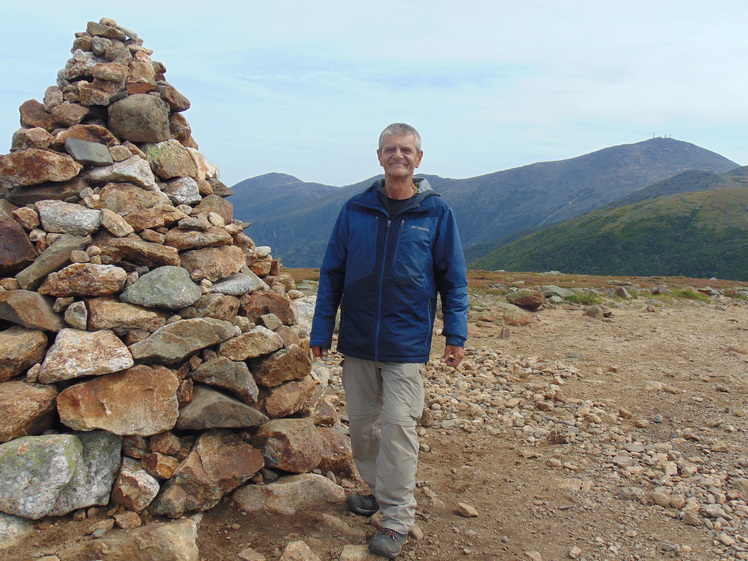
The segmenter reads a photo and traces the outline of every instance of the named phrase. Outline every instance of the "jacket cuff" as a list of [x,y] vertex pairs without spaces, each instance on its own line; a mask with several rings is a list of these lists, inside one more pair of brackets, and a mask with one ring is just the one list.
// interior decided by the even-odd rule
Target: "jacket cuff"
[[464,348],[466,340],[465,338],[458,336],[446,336],[446,345],[456,346],[459,347]]

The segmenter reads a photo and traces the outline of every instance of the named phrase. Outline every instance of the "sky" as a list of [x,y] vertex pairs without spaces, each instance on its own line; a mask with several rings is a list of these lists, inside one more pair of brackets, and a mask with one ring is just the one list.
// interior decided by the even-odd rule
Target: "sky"
[[221,180],[228,185],[269,172],[287,173],[305,181],[344,187],[380,173],[375,151],[380,131],[391,122],[407,122],[420,130],[425,158],[418,172],[453,178],[472,177],[542,161],[561,160],[614,146],[666,135],[716,152],[742,165],[748,165],[748,2],[733,0],[396,0],[212,0],[152,0],[148,3],[90,1],[28,0],[4,4],[0,23],[0,153],[6,153],[19,123],[18,107],[28,99],[41,99],[69,58],[76,32],[85,31],[87,22],[107,17],[140,35],[155,60],[165,63],[167,80],[192,102],[185,114],[201,152],[221,169]]

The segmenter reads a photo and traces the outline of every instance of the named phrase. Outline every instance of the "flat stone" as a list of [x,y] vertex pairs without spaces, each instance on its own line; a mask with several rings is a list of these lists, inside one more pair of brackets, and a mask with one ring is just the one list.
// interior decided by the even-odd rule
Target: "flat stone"
[[68,138],[65,142],[65,150],[78,162],[84,165],[88,164],[93,165],[109,165],[113,164],[113,160],[109,151],[105,145],[99,143],[91,142],[74,138]]
[[242,309],[245,315],[254,323],[258,323],[263,315],[271,313],[275,314],[285,325],[293,325],[297,323],[296,308],[293,303],[287,295],[283,295],[271,290],[266,291],[256,291],[246,295],[242,299]]
[[237,296],[242,296],[260,290],[269,290],[268,285],[255,274],[251,271],[247,270],[242,272],[237,273],[221,281],[214,283],[210,290],[215,292]]
[[53,116],[47,111],[42,103],[32,99],[25,102],[20,106],[19,110],[20,114],[21,126],[28,128],[41,128],[51,132],[57,128],[57,124]]
[[146,160],[135,155],[125,160],[113,163],[111,166],[100,166],[94,167],[87,171],[85,175],[86,179],[94,183],[124,182],[133,184],[147,190],[154,191],[158,190],[158,186],[150,166]]
[[11,143],[11,153],[29,148],[34,148],[44,150],[50,146],[54,138],[49,132],[42,128],[37,127],[31,128],[23,128],[16,131],[13,135]]
[[136,329],[153,332],[166,324],[169,314],[158,310],[153,310],[125,302],[121,302],[116,298],[104,296],[100,298],[93,298],[85,302],[88,309],[88,329],[95,331],[101,329],[111,329],[116,331]]
[[160,191],[152,191],[143,189],[141,186],[130,183],[125,183],[116,182],[109,183],[103,187],[100,193],[100,201],[102,209],[107,209],[119,215],[126,215],[133,212],[166,204],[170,204],[168,197]]
[[13,204],[19,206],[23,206],[45,200],[65,200],[79,196],[80,192],[88,186],[87,182],[79,175],[67,181],[61,182],[46,182],[41,184],[23,187],[15,187],[7,194],[7,200]]
[[236,273],[246,265],[245,253],[237,246],[224,246],[185,251],[180,255],[181,265],[189,271],[192,279],[197,281],[205,279],[214,282],[227,278]]
[[102,248],[103,254],[110,258],[113,262],[125,261],[136,264],[141,264],[150,268],[166,266],[170,266],[177,267],[180,263],[179,252],[174,248],[157,243],[148,242],[135,236],[124,238],[113,238]]
[[238,298],[221,294],[207,294],[202,296],[194,305],[180,310],[180,315],[185,319],[189,319],[199,317],[211,317],[231,322],[236,318],[239,309],[240,303]]
[[[179,228],[172,229],[166,234],[165,245],[171,246],[181,251],[209,247],[215,247],[232,244],[233,240],[231,236],[224,228],[218,227],[211,227],[205,231],[187,230]],[[242,294],[235,290],[234,294]],[[233,293],[227,291],[223,293]]]
[[87,561],[95,559],[105,559],[109,561],[199,561],[200,557],[197,542],[197,524],[192,520],[186,519],[178,521],[148,525],[125,532],[93,540],[76,543],[60,551],[58,555],[63,561]]
[[50,111],[55,120],[62,125],[68,127],[77,125],[89,114],[89,108],[83,106],[77,103],[66,103],[53,107]]
[[75,138],[86,141],[100,143],[110,147],[119,144],[119,140],[114,136],[110,130],[103,126],[90,124],[78,124],[59,132],[55,136],[51,147],[56,150],[63,151],[66,141],[70,138]]
[[126,221],[133,227],[136,232],[140,232],[146,229],[150,229],[159,228],[171,225],[186,217],[187,215],[170,204],[162,204],[149,208],[145,208],[128,213],[125,217]]

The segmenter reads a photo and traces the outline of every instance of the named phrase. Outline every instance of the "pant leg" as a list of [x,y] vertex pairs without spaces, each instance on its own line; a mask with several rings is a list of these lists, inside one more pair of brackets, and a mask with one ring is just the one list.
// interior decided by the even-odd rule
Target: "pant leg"
[[376,491],[377,473],[377,459],[380,451],[382,396],[382,381],[376,363],[371,361],[347,357],[343,361],[342,378],[346,396],[346,407],[349,420],[349,425],[353,458],[362,478],[374,493]]
[[406,534],[413,525],[416,507],[415,490],[419,444],[416,429],[418,420],[423,413],[424,393],[422,374],[424,365],[416,363],[379,363],[383,390],[381,441],[377,463],[376,485],[375,492],[382,514],[382,526]]

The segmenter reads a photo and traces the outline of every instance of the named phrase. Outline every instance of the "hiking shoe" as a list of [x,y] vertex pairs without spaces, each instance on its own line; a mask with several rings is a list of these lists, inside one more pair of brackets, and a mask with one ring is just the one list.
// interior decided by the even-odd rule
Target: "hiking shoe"
[[373,494],[366,495],[358,494],[352,494],[346,497],[346,503],[350,511],[361,516],[372,516],[377,513],[379,509],[377,501]]
[[381,533],[374,537],[369,544],[368,548],[371,553],[392,559],[396,558],[401,551],[402,547],[407,540],[407,534],[402,534],[390,529],[383,528]]

